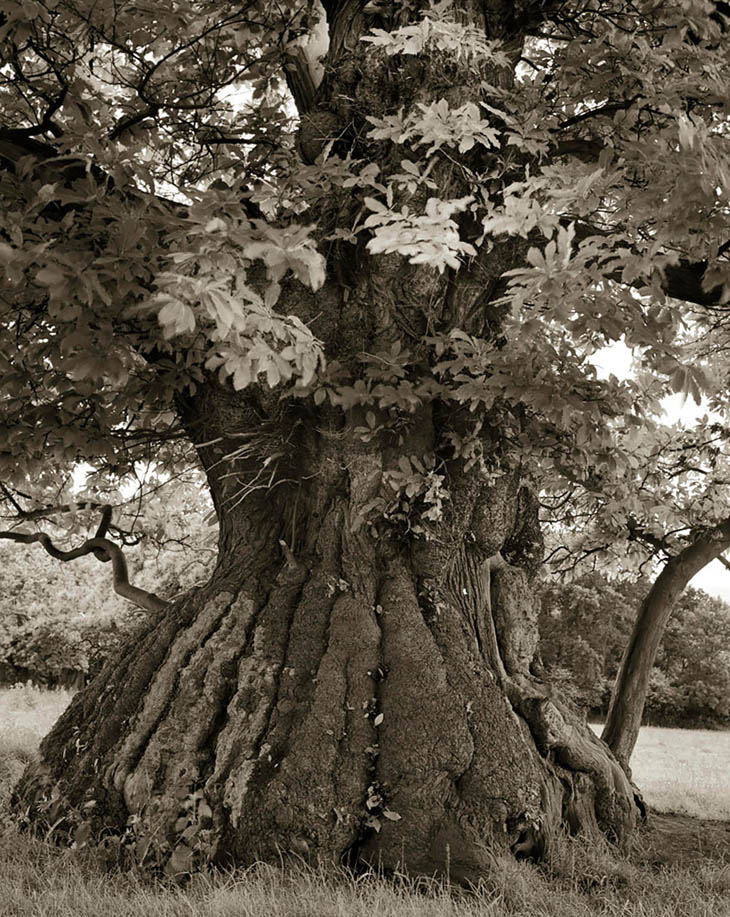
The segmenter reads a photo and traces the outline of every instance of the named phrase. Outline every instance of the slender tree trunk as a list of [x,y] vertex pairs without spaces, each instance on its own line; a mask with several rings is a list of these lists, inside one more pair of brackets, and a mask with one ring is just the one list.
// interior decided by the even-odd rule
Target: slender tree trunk
[[624,768],[628,770],[628,765],[638,737],[652,668],[668,620],[678,598],[695,574],[730,547],[730,519],[699,537],[683,551],[669,560],[653,584],[639,611],[617,675],[602,736]]

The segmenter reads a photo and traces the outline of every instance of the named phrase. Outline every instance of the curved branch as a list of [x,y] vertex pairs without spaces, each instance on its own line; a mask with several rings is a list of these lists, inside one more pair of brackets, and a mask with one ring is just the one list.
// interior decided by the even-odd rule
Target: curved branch
[[[155,594],[134,586],[129,582],[127,565],[122,550],[107,538],[97,537],[89,539],[77,548],[66,551],[57,548],[46,533],[24,533],[0,531],[0,538],[25,544],[40,543],[48,554],[55,559],[67,562],[92,553],[101,560],[100,553],[104,555],[103,560],[112,562],[113,583],[115,592],[139,607],[151,612],[160,611],[170,604]],[[99,531],[109,524],[103,516]],[[111,517],[111,507],[107,508]]]
[[112,514],[112,507],[108,505],[103,506],[100,522],[95,535],[95,538],[105,538],[111,522]]
[[730,517],[711,529],[703,533],[679,553],[670,558],[655,581],[640,608],[616,678],[602,737],[622,764],[627,766],[638,736],[652,669],[663,633],[676,601],[695,574],[730,547]]
[[[140,536],[111,523],[113,507],[107,504],[94,501],[83,501],[67,504],[49,505],[32,510],[26,510],[17,502],[4,484],[0,483],[0,491],[17,512],[16,516],[0,516],[14,524],[20,524],[50,518],[56,515],[70,513],[82,510],[100,509],[102,514],[96,537],[105,537],[108,532],[113,532],[121,538],[122,543],[126,546],[138,544],[141,539]],[[106,563],[109,559],[104,552],[97,552],[96,558]]]
[[[95,536],[95,540],[103,539],[108,540],[106,538],[112,517],[112,507],[106,504],[102,509],[101,518]],[[101,562],[108,562],[112,559],[111,555],[106,549],[96,548],[93,555]],[[126,561],[125,563],[125,572],[126,570]],[[116,546],[117,550],[121,550]]]

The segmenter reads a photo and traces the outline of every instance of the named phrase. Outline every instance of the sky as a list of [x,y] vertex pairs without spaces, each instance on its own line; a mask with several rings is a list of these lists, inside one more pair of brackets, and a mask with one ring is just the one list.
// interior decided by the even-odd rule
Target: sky
[[[597,353],[590,359],[596,367],[599,377],[604,378],[611,374],[621,378],[627,378],[631,373],[632,352],[623,342],[617,342]],[[722,599],[730,603],[730,572],[718,559],[708,565],[693,578],[690,585]],[[662,404],[666,413],[666,423],[680,422],[686,427],[692,427],[700,417],[709,414],[705,406],[696,404],[692,398],[686,398],[680,394],[675,394],[664,399]]]

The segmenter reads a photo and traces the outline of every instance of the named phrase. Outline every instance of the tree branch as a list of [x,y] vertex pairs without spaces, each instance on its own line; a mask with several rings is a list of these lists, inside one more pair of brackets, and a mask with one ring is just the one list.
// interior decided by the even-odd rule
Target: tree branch
[[[668,296],[708,308],[722,305],[723,295],[723,286],[719,284],[709,291],[703,290],[703,279],[708,266],[708,261],[691,262],[682,258],[676,265],[669,265],[664,268],[661,288]],[[583,222],[575,222],[575,242],[578,243],[591,235],[610,236],[610,232]],[[646,285],[644,283],[624,281],[619,270],[612,275],[608,275],[606,279],[636,287]],[[726,251],[729,243],[725,243],[719,250],[720,255]]]
[[[102,511],[102,521],[100,529],[107,517],[111,518],[112,509],[111,505],[88,501],[68,504],[50,505],[31,510],[25,510],[13,499],[4,485],[0,485],[3,493],[17,511],[17,522],[29,522],[49,518],[53,516],[88,509],[97,509]],[[97,536],[103,538],[108,527],[108,521],[103,532]]]
[[0,538],[24,544],[40,543],[48,554],[55,559],[67,562],[92,553],[100,560],[112,563],[113,583],[115,592],[139,607],[151,612],[160,611],[170,604],[153,593],[132,585],[129,581],[127,564],[121,548],[103,536],[107,531],[111,518],[111,507],[106,506],[95,537],[87,540],[77,548],[66,551],[57,548],[47,533],[23,533],[8,531],[0,531]]
[[323,59],[327,57],[330,41],[328,20],[329,12],[323,7],[318,10],[316,5],[313,5],[309,32],[292,41],[287,45],[284,69],[287,84],[295,103],[300,116],[314,109],[317,91],[324,75]]
[[607,102],[595,108],[584,111],[561,122],[558,126],[559,129],[564,129],[575,125],[593,117],[612,115],[619,111],[628,109],[635,102],[641,97],[636,95],[631,98],[613,102]]
[[692,263],[686,260],[682,260],[676,265],[665,267],[663,289],[671,297],[707,307],[722,305],[722,296],[723,288],[721,284],[708,291],[703,288],[703,278],[708,266],[706,261]]
[[[85,177],[87,173],[88,163],[77,155],[73,154],[61,156],[53,146],[30,137],[21,129],[11,129],[0,125],[0,169],[7,171],[14,171],[19,161],[30,156],[39,161],[33,171],[46,183],[61,181],[71,182]],[[94,178],[111,188],[115,187],[113,178],[96,165],[91,165],[91,172]]]
[[730,547],[730,517],[698,536],[677,554],[670,558],[653,584],[641,606],[617,676],[602,737],[623,765],[627,766],[638,735],[648,687],[650,674],[665,627],[677,598],[696,574]]
[[657,553],[662,553],[667,560],[673,556],[666,541],[666,536],[659,537],[644,529],[634,517],[629,517],[626,523],[629,533],[629,541],[638,541],[651,548]]
[[[96,537],[105,537],[108,531],[114,532],[121,540],[125,546],[131,546],[139,543],[141,536],[135,534],[129,530],[111,524],[113,507],[107,504],[91,501],[85,501],[69,504],[49,505],[31,510],[25,510],[13,497],[6,486],[0,483],[0,491],[11,504],[16,511],[16,516],[0,516],[18,524],[51,518],[55,516],[82,510],[101,510],[102,517]],[[106,562],[110,559],[102,552],[96,553],[97,559]]]
[[158,111],[158,107],[149,104],[144,110],[128,115],[119,120],[109,135],[109,141],[118,140],[120,136],[149,118],[154,118]]

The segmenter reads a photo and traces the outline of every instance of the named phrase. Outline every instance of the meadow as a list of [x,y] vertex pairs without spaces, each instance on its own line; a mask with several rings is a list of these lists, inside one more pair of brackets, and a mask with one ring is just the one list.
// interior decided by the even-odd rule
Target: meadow
[[[674,812],[698,817],[730,821],[730,732],[721,731],[676,729],[646,726],[642,727],[631,762],[634,781],[641,789],[648,804],[659,812]],[[593,729],[600,735],[602,727],[594,724]]]
[[[589,848],[579,840],[564,840],[548,865],[538,866],[506,859],[470,894],[437,882],[399,878],[387,882],[371,877],[334,876],[302,867],[260,866],[223,874],[196,876],[184,887],[149,880],[133,873],[108,874],[84,851],[60,850],[40,840],[21,835],[7,817],[0,817],[0,917],[255,917],[488,917],[587,917],[592,914],[639,917],[730,917],[730,830],[717,819],[730,820],[729,733],[648,728],[642,732],[634,761],[635,778],[654,810],[686,814],[654,817],[654,827],[641,831],[631,855],[621,858],[605,849]],[[71,698],[69,692],[44,692],[29,686],[0,689],[0,812],[5,807],[12,783],[36,752],[38,742]]]

